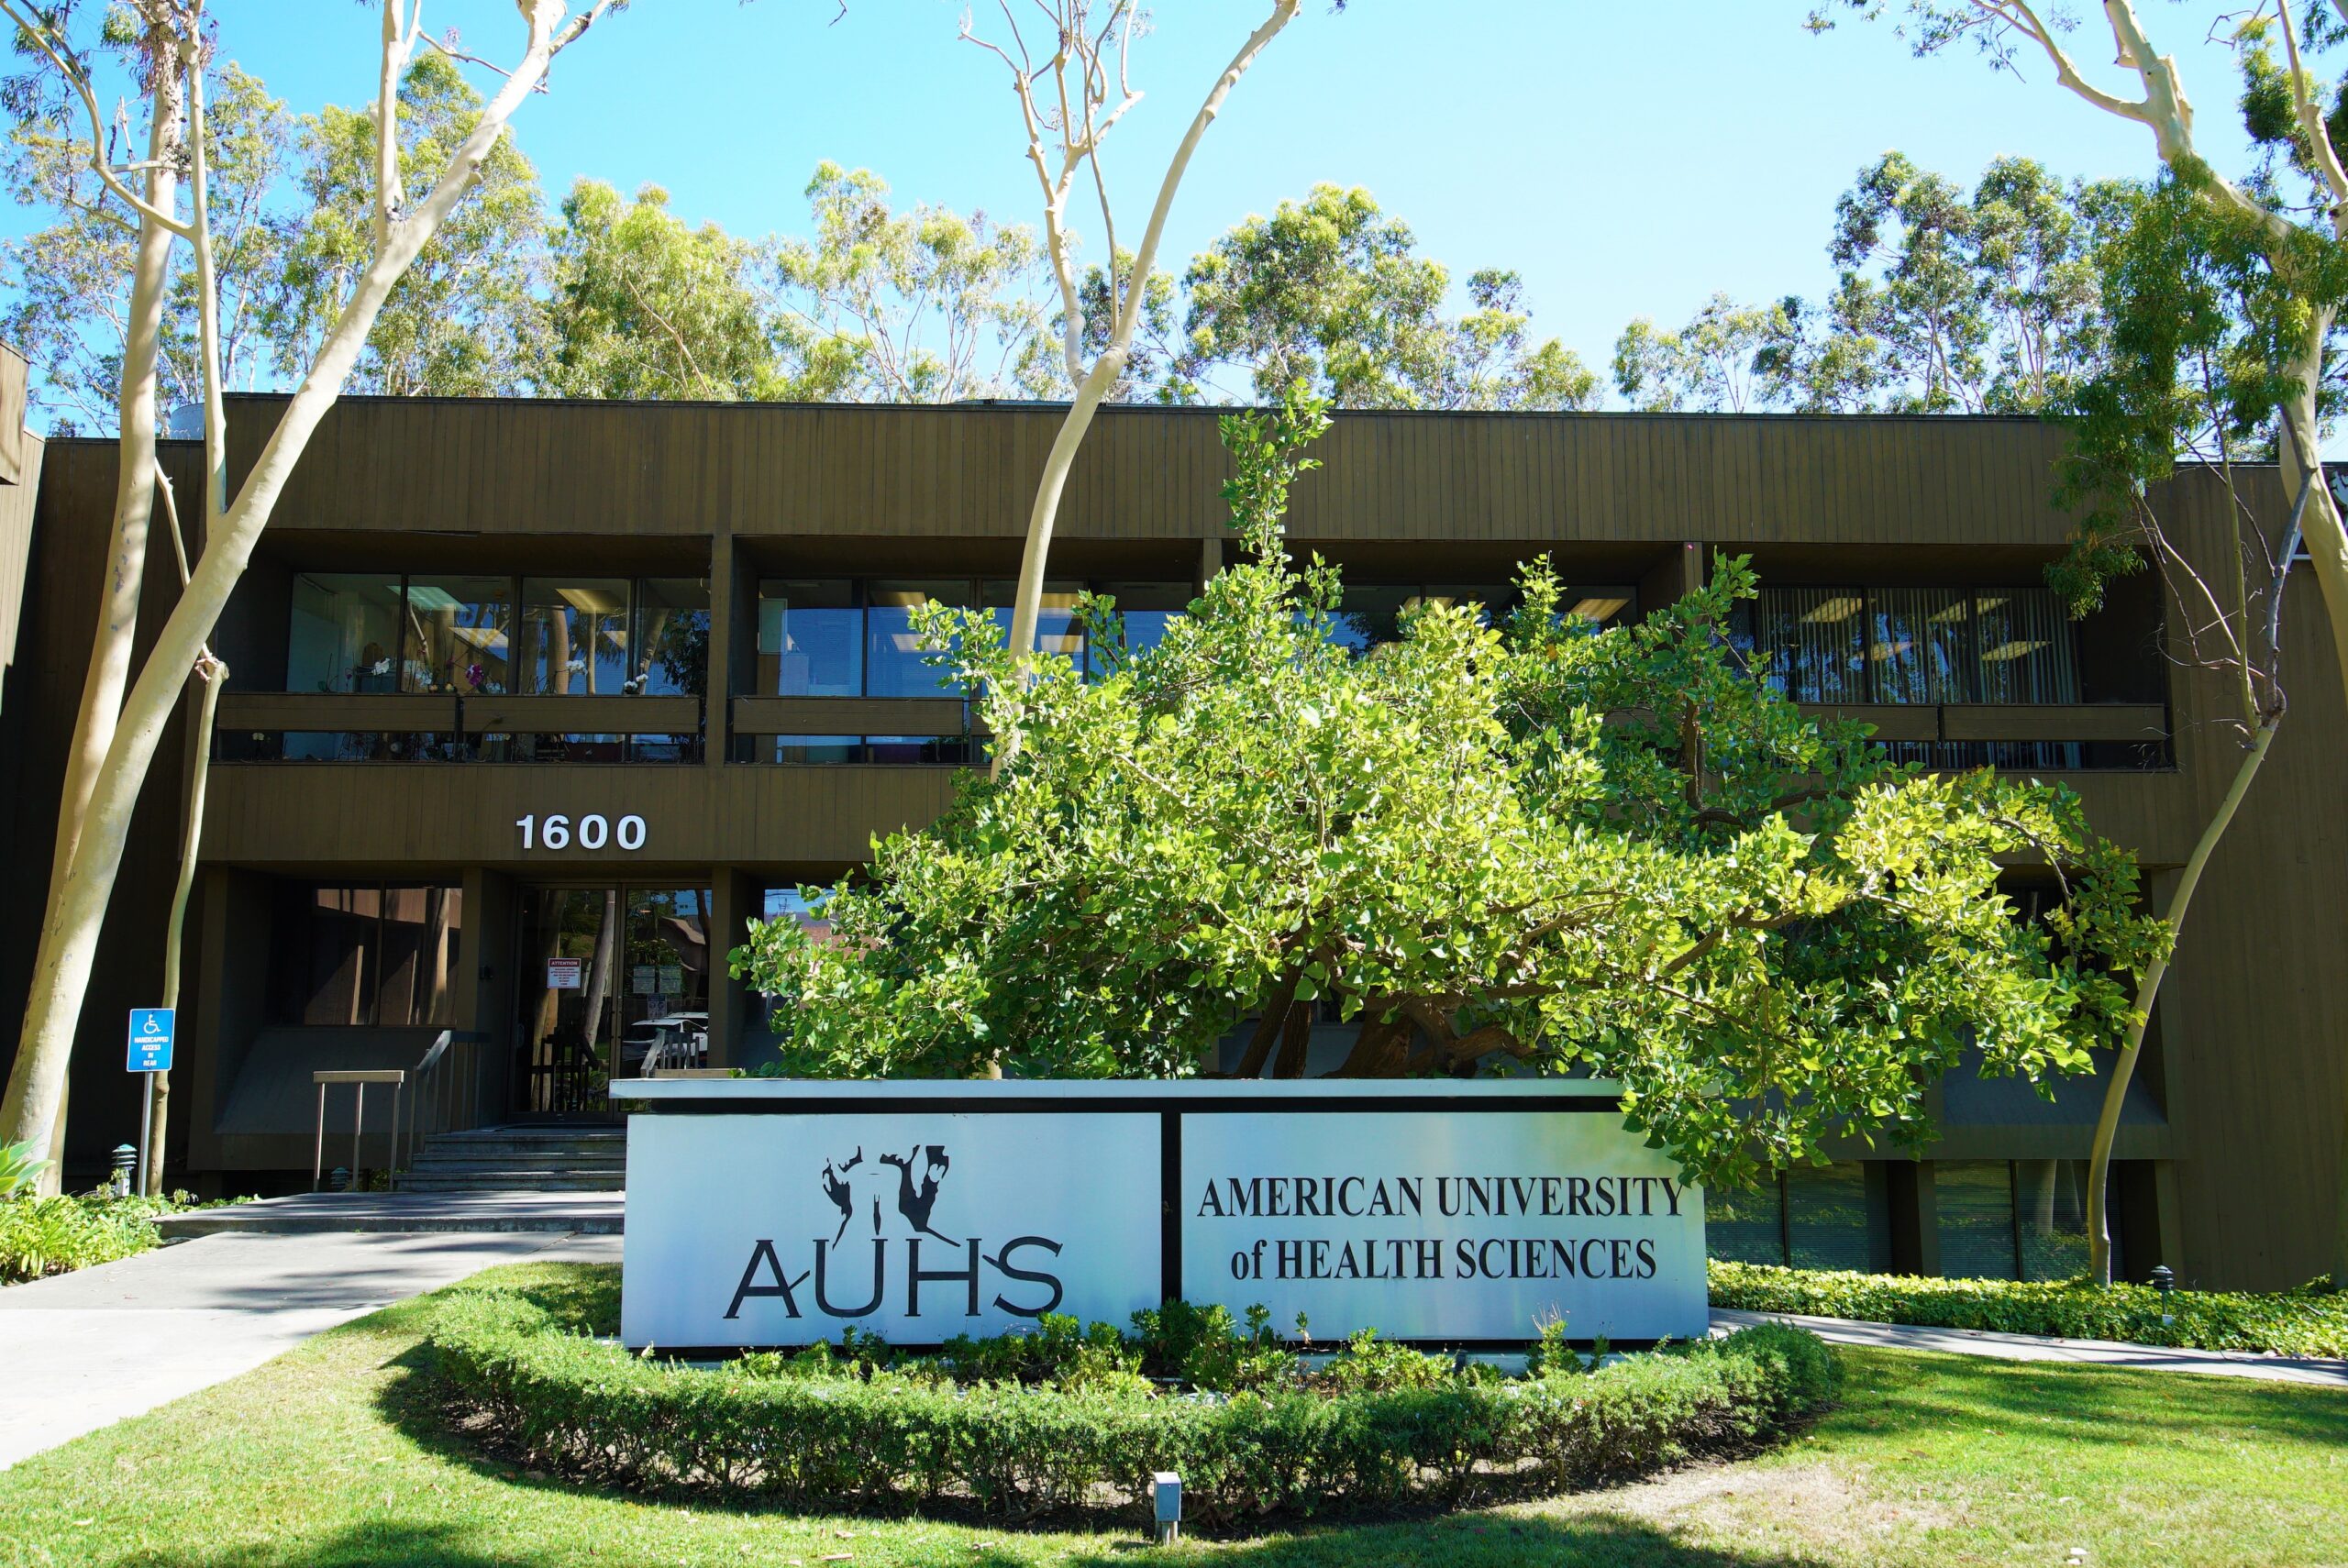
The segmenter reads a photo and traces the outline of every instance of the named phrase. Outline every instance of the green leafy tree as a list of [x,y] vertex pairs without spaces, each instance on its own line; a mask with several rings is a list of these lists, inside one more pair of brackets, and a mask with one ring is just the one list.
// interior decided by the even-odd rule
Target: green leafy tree
[[1739,306],[1726,293],[1715,293],[1685,326],[1668,331],[1657,328],[1650,318],[1634,318],[1617,341],[1612,366],[1616,389],[1634,407],[1645,412],[1749,412],[1760,408],[1768,398],[1768,352],[1789,337],[1800,302],[1791,300],[1770,305]]
[[[401,279],[374,324],[349,391],[377,395],[489,396],[519,394],[532,387],[543,353],[543,315],[537,296],[547,272],[544,203],[535,169],[508,137],[501,136],[482,160],[471,193]],[[271,302],[268,326],[280,372],[295,376],[315,360],[371,258],[378,152],[377,109],[329,106],[300,125],[301,162],[295,180],[305,207],[287,235],[282,283]],[[427,48],[404,70],[397,94],[402,182],[424,180],[441,170],[480,121],[484,101],[446,54]]]
[[904,213],[891,210],[888,185],[868,170],[848,171],[828,160],[818,165],[806,191],[814,229],[810,238],[783,242],[773,262],[781,292],[781,331],[795,397],[944,403],[979,396],[1013,395],[1057,374],[1058,344],[1045,340],[1045,313],[1039,300],[1047,268],[1033,230],[924,204]]
[[581,178],[562,203],[562,225],[556,238],[556,287],[548,314],[553,345],[546,381],[562,396],[733,401],[792,396],[771,318],[757,285],[770,257],[766,247],[731,236],[714,222],[692,228],[670,213],[665,190],[647,184],[630,204],[607,183]]
[[[9,305],[0,316],[0,335],[34,366],[33,402],[47,413],[52,433],[69,435],[107,429],[116,423],[137,230],[111,205],[71,126],[46,116],[14,126],[0,173],[15,201],[52,219],[44,227],[0,248]],[[270,356],[264,306],[281,269],[282,225],[271,204],[293,153],[293,126],[282,103],[232,61],[210,68],[206,132],[213,235],[220,300],[222,374],[229,387],[250,389]],[[188,258],[173,271],[156,348],[161,401],[172,405],[199,403],[203,395],[193,260]]]
[[[1488,1058],[1536,1073],[1584,1069],[1622,1081],[1633,1120],[1709,1178],[1812,1157],[1833,1132],[1924,1135],[1926,1086],[1977,1044],[1992,1070],[2037,1077],[2079,1070],[2125,1026],[2128,975],[2164,947],[2165,929],[2133,915],[2134,864],[2090,834],[2068,792],[1983,772],[1936,778],[1888,761],[1854,729],[1819,726],[1745,670],[1722,631],[1754,579],[1742,562],[1637,627],[1596,633],[1559,612],[1559,583],[1542,562],[1525,571],[1523,608],[1495,627],[1470,607],[1429,606],[1405,618],[1401,640],[1358,656],[1328,637],[1340,588],[1334,569],[1287,564],[1280,518],[1305,444],[1326,422],[1315,403],[1226,418],[1237,474],[1224,491],[1252,562],[1221,572],[1163,640],[1091,683],[1058,668],[1027,683],[984,614],[937,610],[922,625],[940,658],[975,682],[994,733],[1015,721],[1024,742],[992,782],[969,776],[939,823],[880,843],[868,877],[812,896],[831,933],[818,942],[792,921],[757,925],[734,963],[779,1009],[789,1070],[838,1076],[1181,1076],[1207,1068],[1227,1033],[1257,1017],[1237,1073],[1301,1076],[1311,1009],[1332,1005],[1357,1028],[1345,1075],[1461,1074]],[[2022,922],[1998,889],[2005,857],[2051,862],[2068,893],[2043,925]],[[1085,605],[1094,635],[1114,647],[1113,605]]]
[[1188,402],[1224,368],[1246,372],[1253,396],[1267,402],[1301,378],[1341,408],[1567,409],[1591,406],[1598,382],[1576,355],[1553,339],[1534,342],[1518,274],[1495,269],[1478,271],[1468,280],[1470,311],[1455,318],[1445,313],[1453,276],[1444,264],[1422,256],[1408,224],[1384,214],[1368,191],[1319,183],[1301,202],[1282,202],[1270,216],[1249,216],[1193,259],[1183,282],[1188,302],[1184,343],[1172,366],[1174,396]]

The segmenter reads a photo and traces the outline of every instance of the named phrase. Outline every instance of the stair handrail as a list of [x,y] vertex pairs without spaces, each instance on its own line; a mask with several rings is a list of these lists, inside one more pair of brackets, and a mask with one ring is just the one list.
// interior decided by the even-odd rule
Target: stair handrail
[[466,1130],[477,1124],[480,1089],[474,1047],[488,1039],[480,1032],[449,1029],[440,1032],[417,1064],[411,1077],[415,1085],[407,1140],[400,1168],[412,1169],[416,1150],[423,1140],[435,1133]]

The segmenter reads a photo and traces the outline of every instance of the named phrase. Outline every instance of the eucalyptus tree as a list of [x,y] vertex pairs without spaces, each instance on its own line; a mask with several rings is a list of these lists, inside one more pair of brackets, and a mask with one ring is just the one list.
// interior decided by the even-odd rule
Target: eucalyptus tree
[[1343,408],[1575,409],[1592,405],[1598,382],[1578,357],[1555,339],[1533,341],[1519,274],[1498,269],[1479,270],[1466,281],[1470,309],[1456,317],[1445,314],[1453,276],[1445,264],[1422,255],[1408,224],[1383,212],[1368,190],[1322,183],[1299,201],[1284,201],[1268,215],[1250,215],[1194,258],[1182,281],[1188,304],[1183,340],[1170,368],[1179,400],[1192,398],[1224,368],[1245,373],[1250,398],[1268,402],[1300,378]]
[[[1058,291],[1063,365],[1073,390],[1072,400],[1039,476],[1017,583],[1010,642],[1026,672],[1035,655],[1047,561],[1059,503],[1078,451],[1102,402],[1123,382],[1168,218],[1191,159],[1233,89],[1274,38],[1295,17],[1302,0],[1270,0],[1269,10],[1212,83],[1168,160],[1128,270],[1116,271],[1119,243],[1102,149],[1105,139],[1142,96],[1131,84],[1130,52],[1142,19],[1135,0],[1037,0],[1048,26],[1048,51],[1031,46],[1012,5],[1002,0],[1003,41],[982,39],[966,14],[961,36],[993,55],[1008,71],[1020,111],[1027,157],[1042,196],[1045,256]],[[1112,270],[1106,293],[1117,304],[1096,353],[1087,344],[1070,207],[1081,178],[1089,182],[1100,214],[1102,249]],[[1016,729],[998,732],[997,763],[1017,751]]]
[[669,210],[667,192],[647,184],[629,204],[607,182],[581,178],[565,198],[554,243],[554,286],[548,308],[549,348],[540,378],[548,391],[571,397],[726,401],[780,399],[791,394],[762,289],[769,248],[729,235],[714,222],[691,227]]
[[[2183,69],[2130,0],[2100,0],[2091,57],[2072,45],[2077,19],[2020,0],[1904,0],[1895,8],[1917,53],[1931,54],[1964,44],[1977,49],[1994,69],[2016,72],[2025,61],[2047,68],[2056,87],[2099,113],[2143,127],[2161,167],[2161,187],[2194,208],[2192,248],[2225,271],[2236,323],[2228,356],[2210,363],[2209,401],[2238,441],[2263,441],[2271,430],[2277,502],[2298,512],[2306,551],[2323,602],[2337,673],[2348,687],[2348,526],[2320,472],[2323,428],[2338,404],[2337,353],[2341,310],[2348,301],[2348,124],[2340,119],[2342,46],[2348,45],[2348,8],[2338,0],[2284,0],[2243,13],[2211,5],[2160,18],[2181,34],[2222,33],[2230,39],[2240,80],[2237,103],[2254,161],[2230,172],[2212,163],[2198,136]],[[2342,1101],[2331,1274],[2348,1280],[2348,1099]],[[1823,31],[1845,10],[1871,19],[1895,10],[1892,0],[1843,0],[1817,7],[1810,25]]]
[[[465,203],[453,210],[393,286],[376,319],[348,390],[377,395],[489,396],[518,394],[533,385],[545,350],[543,313],[538,295],[548,276],[545,204],[535,169],[509,137],[501,136],[482,157]],[[272,299],[271,326],[280,373],[294,379],[315,361],[374,253],[381,106],[327,107],[302,121],[296,179],[304,207],[289,223],[282,283]],[[396,95],[401,182],[420,181],[449,166],[482,119],[485,103],[455,60],[437,49],[425,49],[402,72]]]
[[[1541,561],[1524,570],[1522,606],[1497,626],[1472,606],[1430,606],[1404,617],[1400,640],[1359,655],[1330,636],[1341,587],[1333,569],[1289,564],[1280,516],[1322,409],[1299,400],[1224,418],[1237,471],[1225,491],[1246,560],[1220,573],[1153,648],[1124,656],[1107,601],[1080,608],[1111,668],[1091,681],[1057,664],[1025,682],[983,614],[935,609],[921,623],[935,657],[972,682],[995,734],[1016,725],[1025,743],[991,780],[969,775],[938,823],[881,841],[866,877],[810,894],[830,933],[818,941],[791,920],[757,924],[733,965],[782,1007],[784,1070],[834,1077],[1184,1076],[1213,1068],[1225,1036],[1256,1016],[1235,1073],[1302,1076],[1311,1009],[1332,1008],[1356,1029],[1344,1076],[1587,1071],[1622,1080],[1631,1118],[1709,1180],[1814,1158],[1831,1134],[1924,1136],[1927,1085],[1976,1044],[1994,1071],[2044,1077],[2081,1070],[2126,1028],[2129,977],[2165,949],[2165,927],[2133,913],[2133,861],[2092,834],[2069,791],[1982,771],[1941,778],[1888,760],[1854,728],[1819,725],[1746,670],[1722,633],[1754,578],[1742,561],[1638,626],[1598,632],[1561,612],[1559,581]],[[2023,922],[1999,889],[2004,858],[2050,864],[2066,892],[2042,925]]]
[[1738,305],[1726,293],[1715,293],[1683,327],[1661,329],[1648,317],[1634,318],[1618,338],[1612,362],[1614,387],[1634,408],[1645,412],[1752,413],[1766,405],[1774,390],[1767,377],[1771,350],[1789,337],[1800,307],[1798,299],[1763,305]]
[[[414,0],[383,0],[371,164],[375,175],[367,254],[234,495],[228,491],[217,253],[211,218],[205,85],[215,31],[204,0],[139,0],[131,8],[109,7],[92,33],[71,3],[0,2],[36,72],[10,84],[11,108],[50,116],[78,103],[86,119],[82,153],[112,204],[138,226],[119,404],[121,472],[107,584],[61,805],[57,854],[30,979],[28,1014],[0,1111],[0,1143],[34,1142],[46,1155],[59,1132],[67,1070],[99,933],[119,869],[134,811],[165,726],[309,439],[361,359],[392,293],[435,235],[480,183],[515,110],[545,80],[550,61],[625,0],[515,0],[526,39],[481,111],[437,167],[410,168],[404,160],[399,89],[419,50],[447,48],[423,33]],[[173,247],[185,241],[194,262],[204,391],[205,468],[203,546],[179,597],[130,679],[138,593],[155,486],[157,342]],[[98,95],[99,47],[123,50],[147,121],[147,156],[121,166]]]
[[779,293],[778,332],[792,373],[792,396],[860,401],[949,402],[981,396],[1019,395],[1054,368],[1040,295],[1047,271],[1036,235],[1024,225],[993,223],[985,214],[918,204],[909,210],[892,209],[888,184],[869,170],[849,171],[827,160],[819,164],[805,190],[814,228],[807,237],[783,240],[772,259]]
[[[16,202],[50,218],[41,228],[0,247],[12,303],[0,318],[0,336],[28,357],[33,370],[33,401],[46,412],[51,434],[72,435],[113,425],[130,318],[131,260],[138,231],[106,195],[69,125],[37,114],[12,127],[1,175]],[[211,178],[223,374],[231,388],[251,388],[270,357],[266,304],[282,269],[282,242],[272,195],[293,160],[293,120],[260,81],[228,61],[209,64],[206,162]],[[193,267],[183,259],[172,271],[157,330],[161,400],[171,406],[201,402],[202,383]]]

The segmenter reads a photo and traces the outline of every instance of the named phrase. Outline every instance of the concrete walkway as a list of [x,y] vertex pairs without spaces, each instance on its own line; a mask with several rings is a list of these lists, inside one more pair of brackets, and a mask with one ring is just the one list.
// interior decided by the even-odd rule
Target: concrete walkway
[[618,1191],[570,1193],[515,1190],[460,1193],[366,1193],[311,1194],[190,1210],[157,1220],[158,1229],[166,1236],[401,1232],[541,1233],[617,1236],[624,1221],[624,1194]]
[[0,1291],[0,1469],[80,1435],[247,1372],[319,1332],[497,1264],[534,1259],[617,1262],[618,1237],[543,1233],[216,1235],[173,1244],[129,1259]]
[[1790,1314],[1765,1313],[1713,1309],[1711,1315],[1714,1336],[1771,1320],[1808,1329],[1831,1343],[1963,1354],[2023,1362],[2059,1362],[2115,1366],[2134,1370],[2201,1374],[2322,1386],[2348,1390],[2348,1360],[2274,1357],[2244,1353],[2142,1346],[2117,1342],[2059,1339],[1998,1332],[1888,1324]]

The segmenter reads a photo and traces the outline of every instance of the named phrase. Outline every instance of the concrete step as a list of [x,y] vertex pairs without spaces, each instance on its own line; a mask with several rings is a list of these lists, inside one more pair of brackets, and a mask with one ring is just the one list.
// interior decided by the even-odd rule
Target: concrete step
[[418,1152],[415,1163],[417,1168],[475,1166],[488,1165],[529,1168],[565,1168],[573,1167],[623,1169],[626,1164],[625,1149],[580,1151],[503,1148],[486,1145],[460,1150],[426,1148]]
[[572,1193],[617,1193],[625,1186],[626,1134],[624,1128],[555,1124],[547,1126],[504,1126],[427,1136],[409,1170],[398,1174],[394,1183],[397,1192],[423,1194],[483,1193],[515,1189]]
[[401,1193],[482,1193],[516,1190],[552,1192],[619,1194],[624,1187],[617,1173],[548,1172],[484,1170],[471,1173],[444,1174],[430,1172],[403,1173],[396,1180],[395,1190]]

